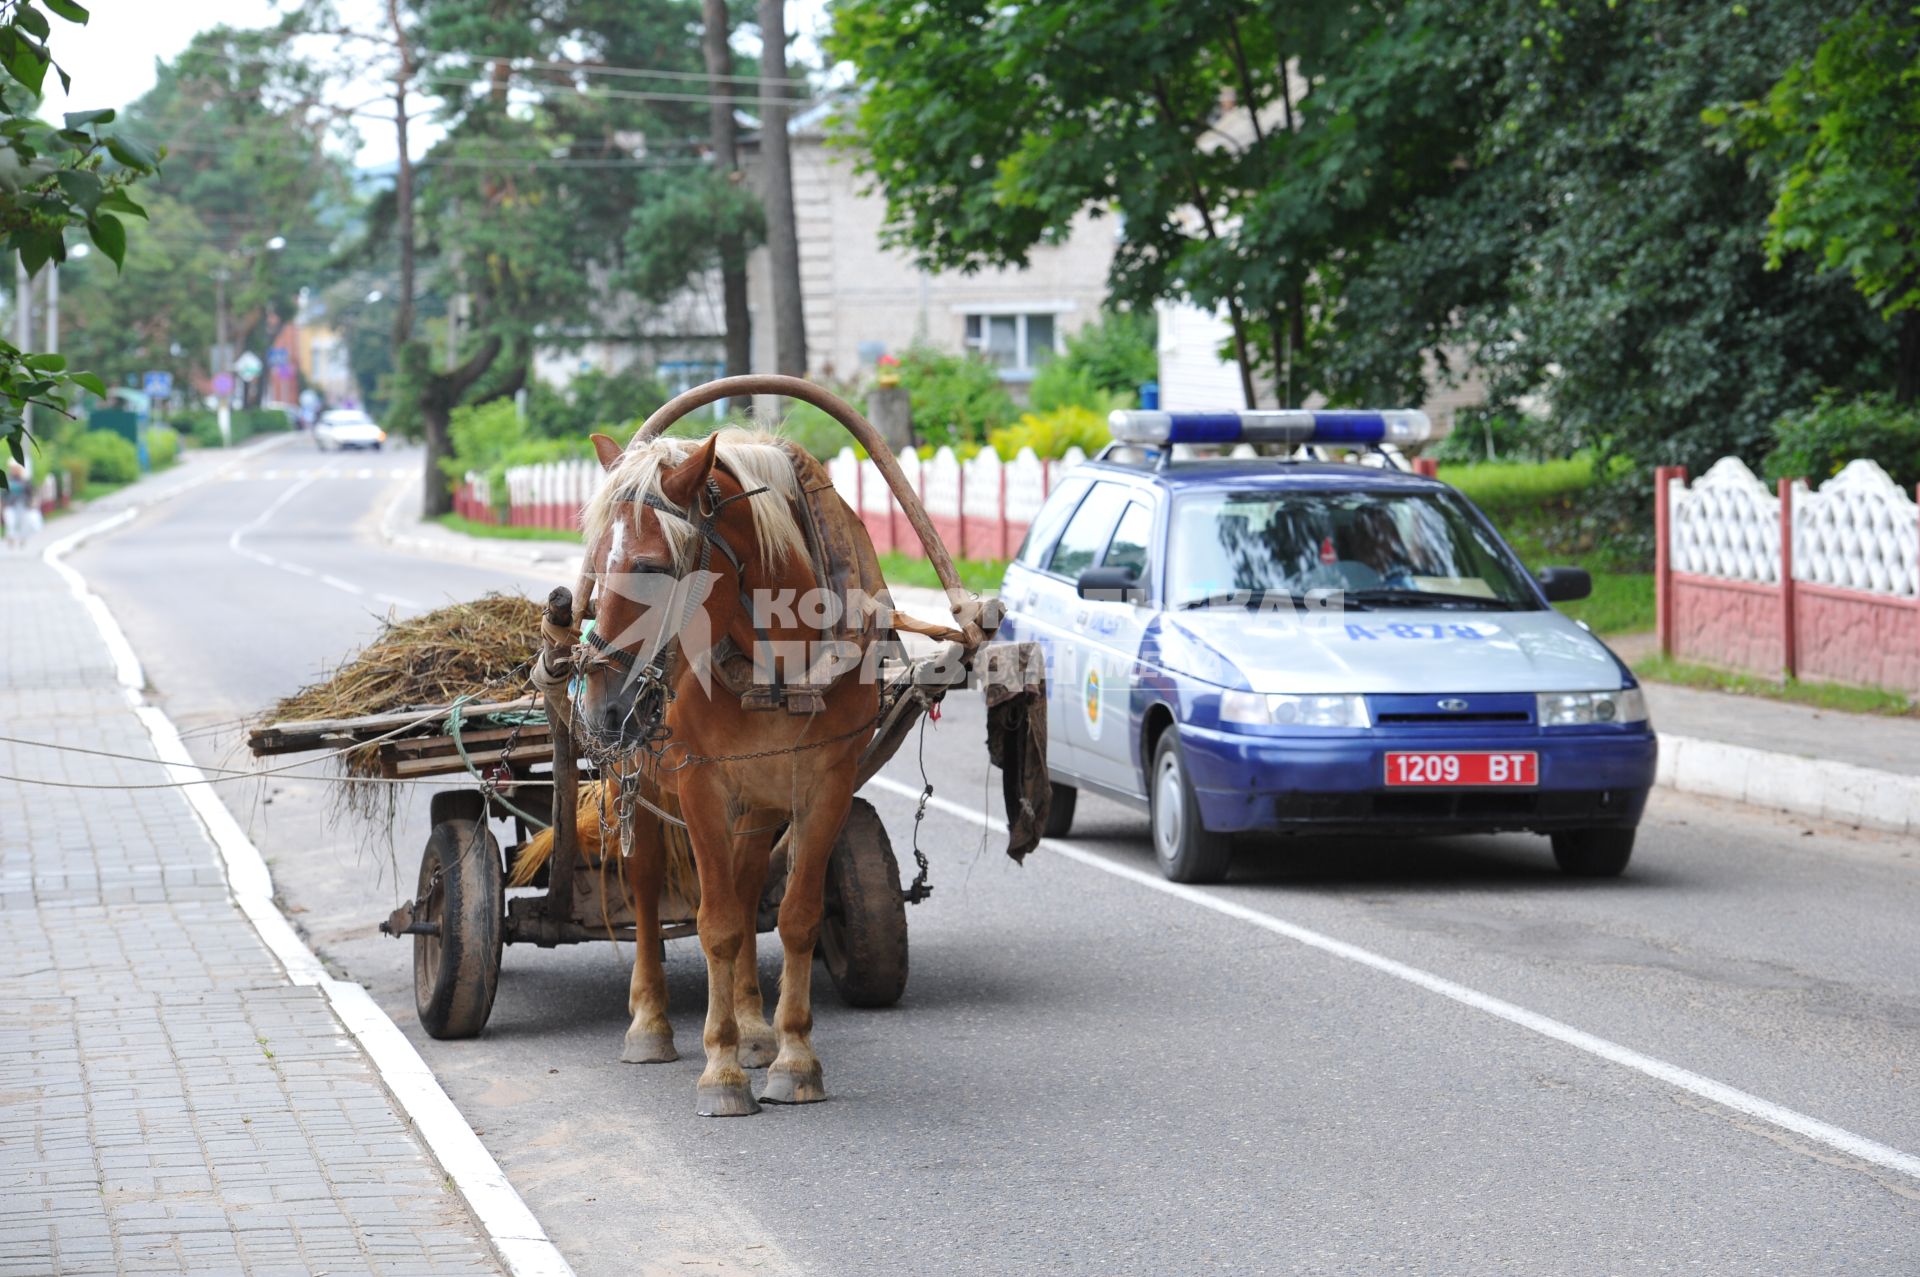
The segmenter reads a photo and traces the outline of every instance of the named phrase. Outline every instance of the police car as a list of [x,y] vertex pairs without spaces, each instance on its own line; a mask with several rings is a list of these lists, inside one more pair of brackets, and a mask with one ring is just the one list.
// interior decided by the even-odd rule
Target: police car
[[[1226,874],[1234,834],[1253,831],[1407,836],[1521,830],[1549,834],[1559,867],[1573,875],[1610,876],[1625,870],[1655,769],[1656,742],[1635,676],[1603,643],[1551,605],[1586,597],[1592,583],[1580,568],[1526,569],[1481,512],[1447,484],[1402,469],[1310,459],[1326,446],[1371,449],[1376,458],[1432,437],[1424,413],[1290,410],[1229,413],[1115,412],[1112,446],[1059,481],[1004,578],[1002,638],[1038,640],[1048,657],[1051,836],[1067,836],[1080,789],[1146,810],[1161,870],[1176,882],[1216,881]],[[1288,458],[1175,456],[1239,443],[1284,445]]]

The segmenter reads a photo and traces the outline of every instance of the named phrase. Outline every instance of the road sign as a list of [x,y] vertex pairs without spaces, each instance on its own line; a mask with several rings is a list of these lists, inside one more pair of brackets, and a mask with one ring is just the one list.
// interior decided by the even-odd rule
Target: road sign
[[234,388],[234,378],[232,373],[217,373],[213,378],[213,385],[214,393],[219,396],[230,396]]
[[144,393],[153,398],[166,398],[172,395],[172,377],[170,372],[157,370],[145,372],[143,382]]
[[290,353],[287,348],[276,346],[270,348],[267,354],[267,363],[269,367],[277,370],[287,368],[290,363]]
[[258,377],[263,369],[263,365],[258,355],[251,351],[245,351],[234,361],[234,371],[244,380],[250,382]]

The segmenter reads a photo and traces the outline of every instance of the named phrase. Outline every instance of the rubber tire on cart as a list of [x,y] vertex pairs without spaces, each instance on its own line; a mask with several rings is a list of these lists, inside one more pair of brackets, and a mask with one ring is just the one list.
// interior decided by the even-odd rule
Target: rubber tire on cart
[[1163,875],[1174,882],[1193,884],[1214,883],[1226,878],[1232,855],[1231,837],[1205,829],[1179,741],[1177,728],[1169,727],[1161,734],[1154,751],[1150,783],[1152,834],[1155,855]]
[[487,1021],[497,990],[502,955],[503,874],[499,846],[484,824],[462,819],[444,819],[434,825],[422,857],[415,908],[415,922],[438,923],[438,935],[415,935],[413,956],[416,1009],[421,1024],[434,1039],[463,1039],[478,1036]]
[[1050,838],[1065,838],[1070,834],[1076,808],[1078,791],[1075,787],[1051,781],[1051,792],[1048,816],[1043,829],[1043,836]]
[[1557,864],[1564,873],[1578,877],[1618,877],[1628,866],[1636,839],[1636,829],[1614,827],[1555,832],[1551,836],[1552,851]]
[[820,929],[819,950],[834,988],[843,1002],[853,1007],[883,1007],[893,1005],[903,994],[908,978],[907,922],[899,869],[885,828],[871,803],[856,797],[829,861],[826,884],[826,908]]

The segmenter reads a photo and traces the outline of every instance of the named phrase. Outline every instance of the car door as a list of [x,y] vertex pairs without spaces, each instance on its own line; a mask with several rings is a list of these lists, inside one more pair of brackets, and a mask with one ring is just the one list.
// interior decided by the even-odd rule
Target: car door
[[1130,568],[1136,575],[1143,590],[1132,599],[1082,599],[1073,623],[1085,664],[1081,679],[1081,717],[1086,736],[1080,759],[1080,772],[1089,782],[1136,796],[1143,792],[1134,759],[1133,700],[1141,638],[1153,612],[1146,600],[1152,597],[1151,569],[1155,514],[1149,495],[1137,492],[1124,508],[1100,560],[1101,566]]
[[[1095,735],[1104,734],[1102,689],[1109,676],[1102,653],[1089,644],[1084,618],[1088,606],[1078,595],[1078,575],[1099,562],[1128,503],[1128,488],[1121,483],[1097,482],[1075,510],[1046,559],[1036,587],[1033,614],[1053,639],[1048,669],[1049,687],[1049,765],[1075,777],[1093,778],[1086,769]],[[1089,688],[1096,694],[1093,702],[1088,700]]]

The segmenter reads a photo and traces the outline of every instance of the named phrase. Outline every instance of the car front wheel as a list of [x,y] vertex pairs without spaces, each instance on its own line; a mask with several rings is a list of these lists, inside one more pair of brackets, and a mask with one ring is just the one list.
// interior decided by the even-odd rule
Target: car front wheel
[[1165,877],[1180,883],[1213,883],[1225,878],[1231,859],[1231,840],[1225,835],[1207,830],[1202,822],[1197,798],[1186,770],[1176,728],[1169,727],[1160,738],[1154,750],[1150,796],[1153,841],[1156,858]]
[[1552,850],[1557,864],[1564,873],[1580,877],[1612,877],[1620,875],[1630,862],[1637,831],[1631,828],[1600,828],[1559,832],[1551,835]]

